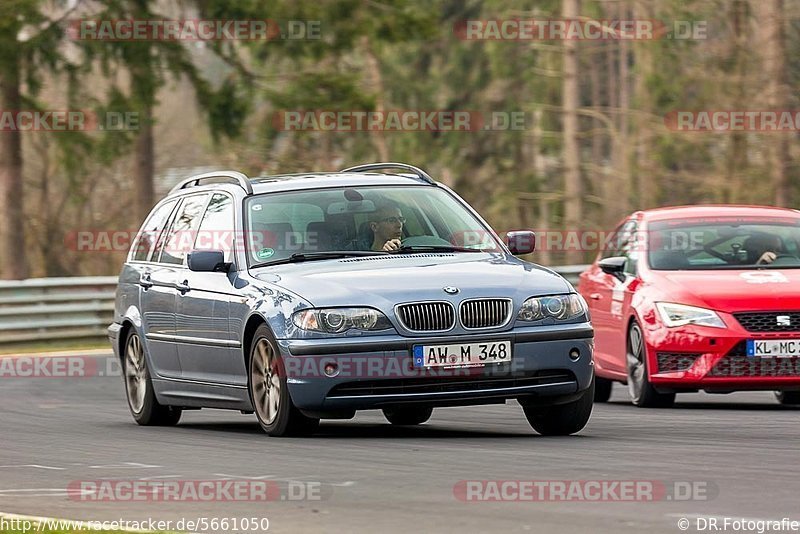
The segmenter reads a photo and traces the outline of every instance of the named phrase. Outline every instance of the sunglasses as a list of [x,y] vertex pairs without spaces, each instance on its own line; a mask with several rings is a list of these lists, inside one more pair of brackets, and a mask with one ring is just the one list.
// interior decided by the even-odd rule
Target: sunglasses
[[407,219],[404,217],[400,216],[400,217],[393,216],[391,217],[384,218],[379,220],[379,222],[384,222],[394,224],[400,223],[401,224],[405,224]]

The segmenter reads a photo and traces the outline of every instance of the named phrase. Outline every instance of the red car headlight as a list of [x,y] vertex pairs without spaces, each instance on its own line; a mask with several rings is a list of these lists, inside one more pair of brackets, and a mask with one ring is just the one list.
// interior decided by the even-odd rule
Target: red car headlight
[[684,326],[690,324],[721,328],[728,328],[721,317],[713,310],[697,307],[673,303],[657,302],[656,307],[663,322],[668,327],[675,327]]

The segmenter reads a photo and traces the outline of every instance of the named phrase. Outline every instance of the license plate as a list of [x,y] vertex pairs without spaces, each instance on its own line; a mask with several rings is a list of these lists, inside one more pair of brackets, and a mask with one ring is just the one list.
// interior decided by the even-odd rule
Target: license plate
[[434,345],[413,345],[413,355],[414,367],[419,368],[442,367],[480,367],[490,364],[497,364],[508,363],[512,360],[511,341],[462,344]]
[[748,340],[746,354],[750,357],[762,357],[766,358],[787,357],[800,356],[800,339],[786,339],[784,340]]

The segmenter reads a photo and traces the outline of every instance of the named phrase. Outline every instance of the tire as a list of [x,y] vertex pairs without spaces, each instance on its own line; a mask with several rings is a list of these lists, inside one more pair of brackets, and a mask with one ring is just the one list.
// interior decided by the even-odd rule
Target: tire
[[319,419],[310,418],[301,413],[294,405],[289,394],[285,369],[275,341],[268,327],[263,323],[255,331],[248,362],[248,391],[259,424],[267,434],[274,437],[308,435],[313,434],[319,426]]
[[640,326],[634,321],[629,328],[626,348],[626,364],[628,375],[628,387],[631,400],[634,405],[645,408],[660,407],[664,408],[671,407],[675,401],[676,393],[660,393],[650,384],[645,348],[644,337]]
[[611,380],[599,377],[595,377],[595,384],[594,403],[604,403],[609,401],[612,392],[613,381]]
[[424,423],[430,419],[433,411],[433,407],[403,407],[399,408],[386,408],[382,410],[385,417],[391,424],[404,426],[417,425]]
[[156,398],[141,339],[137,332],[132,327],[127,336],[123,358],[123,376],[125,384],[128,406],[135,421],[141,426],[174,426],[179,422],[183,409],[159,404]]
[[800,391],[776,391],[775,396],[778,401],[781,405],[794,406],[800,406]]
[[523,410],[529,423],[534,430],[544,436],[562,436],[574,434],[583,429],[589,421],[592,411],[596,387],[594,378],[589,388],[584,391],[580,398],[569,403],[543,407],[523,405]]

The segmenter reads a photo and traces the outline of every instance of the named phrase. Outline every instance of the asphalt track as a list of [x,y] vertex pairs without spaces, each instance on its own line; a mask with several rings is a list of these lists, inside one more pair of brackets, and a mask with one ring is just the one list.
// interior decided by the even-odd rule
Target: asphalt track
[[[769,392],[722,395],[691,394],[679,397],[675,409],[644,410],[628,405],[626,391],[618,385],[609,404],[597,405],[588,427],[575,437],[541,438],[530,429],[517,403],[482,407],[437,409],[429,423],[413,428],[391,427],[378,412],[362,412],[350,421],[325,421],[314,438],[275,439],[264,436],[251,415],[212,410],[186,412],[180,425],[174,428],[137,427],[128,413],[121,379],[117,375],[87,378],[0,378],[0,512],[90,520],[267,517],[274,532],[464,532],[667,533],[704,531],[708,518],[765,520],[800,519],[800,411],[779,406]],[[462,480],[651,481],[669,488],[693,482],[698,490],[693,499],[659,497],[655,502],[463,502],[453,489]],[[290,484],[318,492],[319,498],[298,500],[186,502],[94,500],[66,491],[82,480],[217,480],[221,479],[269,481],[280,486],[284,498]],[[679,529],[679,520],[689,519],[689,530]]]

